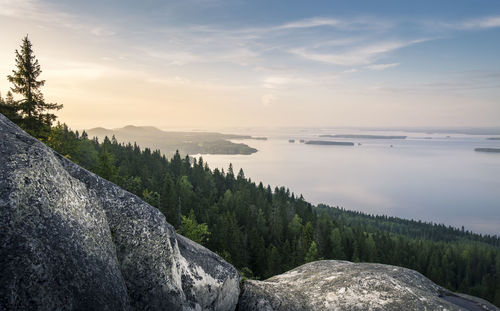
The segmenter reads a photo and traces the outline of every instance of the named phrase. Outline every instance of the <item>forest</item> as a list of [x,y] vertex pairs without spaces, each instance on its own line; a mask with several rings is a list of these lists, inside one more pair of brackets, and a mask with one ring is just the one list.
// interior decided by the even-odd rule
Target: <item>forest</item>
[[500,306],[500,237],[479,234],[442,225],[382,216],[375,216],[322,205],[314,206],[285,187],[272,188],[245,177],[243,170],[235,173],[231,165],[226,170],[210,169],[201,157],[197,159],[176,153],[170,160],[158,150],[143,149],[135,143],[120,144],[115,137],[105,137],[102,142],[84,132],[73,131],[65,124],[53,124],[57,117],[47,111],[61,109],[62,105],[46,103],[40,89],[45,81],[37,79],[41,71],[26,36],[20,52],[16,51],[17,68],[8,79],[14,86],[11,90],[24,98],[16,101],[9,91],[5,100],[0,95],[0,112],[62,155],[85,168],[135,194],[161,211],[178,232],[216,252],[237,268],[245,278],[265,279],[311,261],[322,259],[337,259],[358,262],[374,262],[411,268],[450,290],[481,297]]

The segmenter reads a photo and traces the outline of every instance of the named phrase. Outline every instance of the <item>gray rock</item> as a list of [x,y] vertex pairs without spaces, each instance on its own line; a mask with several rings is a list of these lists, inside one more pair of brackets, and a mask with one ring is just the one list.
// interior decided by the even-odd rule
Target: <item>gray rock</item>
[[416,271],[399,267],[379,264],[363,263],[353,263],[344,261],[324,260],[306,264],[287,272],[264,281],[248,281],[244,283],[237,310],[242,311],[267,310],[265,311],[282,310],[292,311],[301,310],[499,310],[486,301],[473,297],[451,293],[435,284]]
[[211,251],[177,234],[161,213],[134,195],[72,163],[24,132],[0,114],[0,310],[234,310],[238,300],[240,279],[237,270]]

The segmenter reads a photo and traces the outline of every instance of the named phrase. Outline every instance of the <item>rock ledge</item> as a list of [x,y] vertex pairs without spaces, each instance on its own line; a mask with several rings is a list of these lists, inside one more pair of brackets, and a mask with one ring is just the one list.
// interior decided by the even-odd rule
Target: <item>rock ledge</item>
[[365,263],[353,263],[345,261],[325,260],[306,264],[287,272],[264,281],[248,281],[244,283],[237,310],[241,311],[280,310],[296,311],[301,310],[473,310],[498,310],[495,306],[483,300],[469,296],[454,294],[438,286],[416,271],[394,266]]

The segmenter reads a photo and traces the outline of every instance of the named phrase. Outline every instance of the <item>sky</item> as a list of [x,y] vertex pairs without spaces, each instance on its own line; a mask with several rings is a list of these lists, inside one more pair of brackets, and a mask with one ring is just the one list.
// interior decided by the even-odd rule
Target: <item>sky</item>
[[407,1],[259,1],[194,0],[172,1],[93,0],[81,1],[0,0],[0,91],[4,96],[10,86],[6,77],[15,67],[14,53],[27,33],[41,65],[46,85],[42,90],[46,100],[65,105],[58,113],[59,119],[76,129],[100,126],[111,128],[129,124],[157,126],[161,128],[186,127],[198,129],[239,126],[309,126],[400,127],[427,126],[431,127],[500,126],[500,0]]

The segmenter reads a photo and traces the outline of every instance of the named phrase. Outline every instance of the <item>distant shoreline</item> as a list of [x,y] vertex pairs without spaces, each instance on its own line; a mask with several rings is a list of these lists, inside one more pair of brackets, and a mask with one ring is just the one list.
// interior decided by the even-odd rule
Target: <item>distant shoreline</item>
[[381,135],[370,135],[344,134],[339,134],[337,135],[319,135],[319,137],[339,138],[352,138],[371,139],[405,139],[408,137],[406,136],[401,136]]
[[330,141],[326,141],[316,140],[318,141],[312,140],[314,141],[306,141],[305,144],[314,145],[333,145],[350,146],[354,146],[354,143],[352,142],[346,142]]
[[496,153],[500,153],[500,148],[475,148],[474,151],[479,152]]

